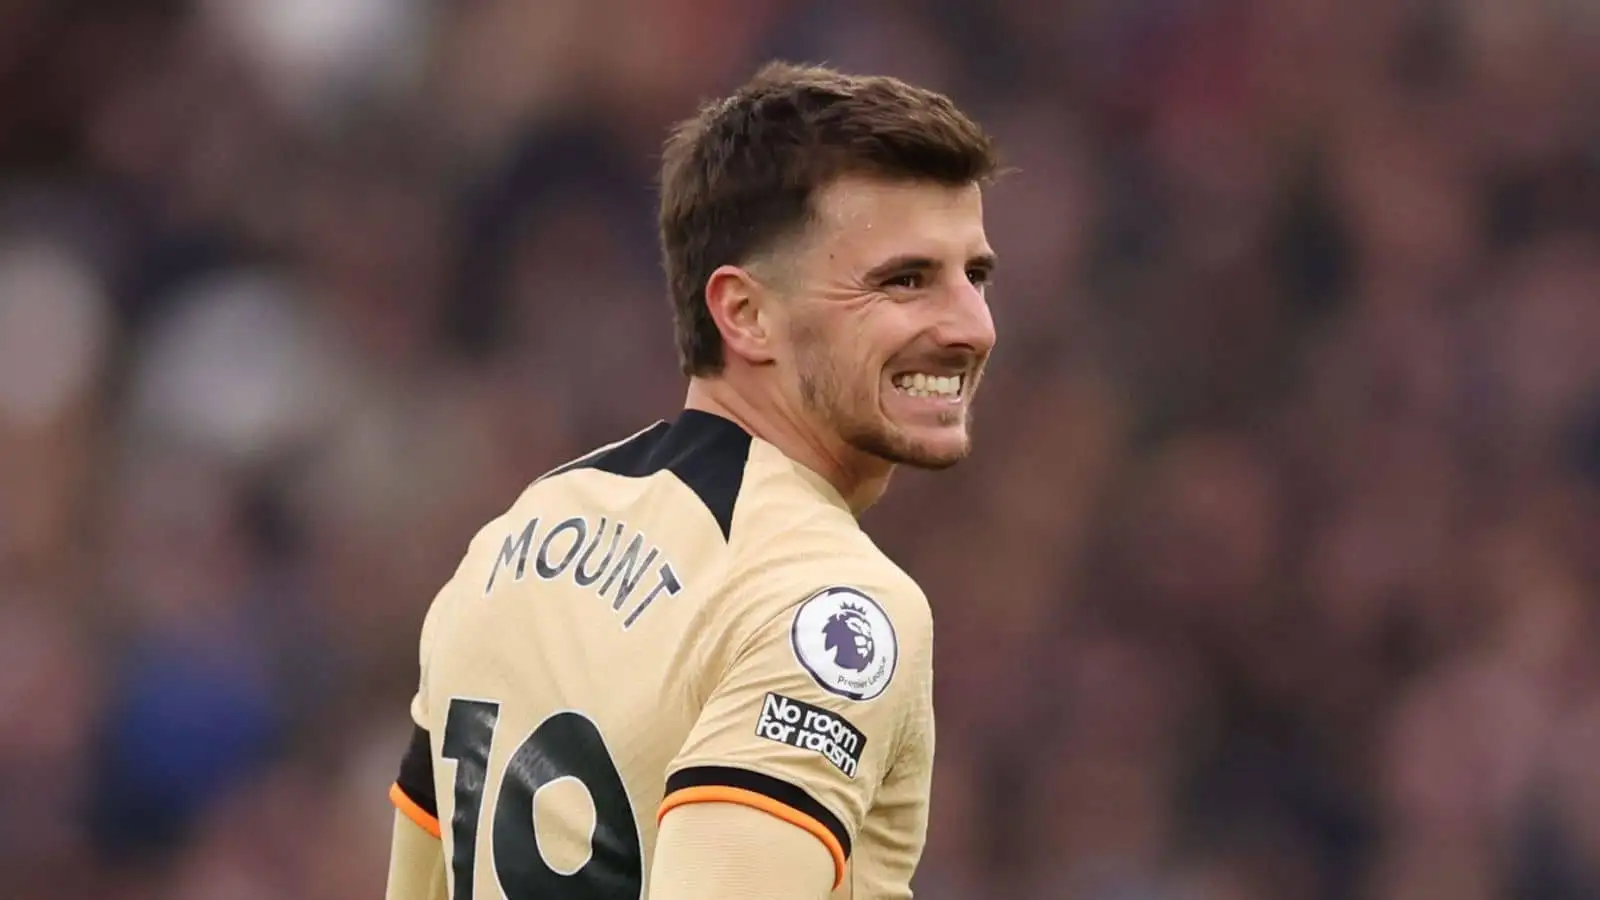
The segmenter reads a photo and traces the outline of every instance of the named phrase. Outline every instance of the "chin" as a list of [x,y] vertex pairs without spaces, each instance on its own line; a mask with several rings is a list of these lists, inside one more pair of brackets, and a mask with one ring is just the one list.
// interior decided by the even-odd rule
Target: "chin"
[[935,444],[917,444],[900,460],[901,464],[920,469],[934,471],[947,469],[966,459],[970,452],[970,442],[963,441],[960,445],[954,447]]
[[964,460],[971,452],[971,439],[964,428],[948,429],[948,433],[933,435],[920,435],[890,426],[851,442],[857,449],[891,463],[931,471],[947,469]]

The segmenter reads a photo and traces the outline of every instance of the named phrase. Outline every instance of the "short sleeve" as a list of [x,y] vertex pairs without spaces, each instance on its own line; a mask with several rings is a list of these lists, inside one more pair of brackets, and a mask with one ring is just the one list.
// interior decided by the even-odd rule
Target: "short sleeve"
[[912,586],[837,585],[799,593],[739,644],[711,692],[691,733],[669,769],[661,815],[682,804],[711,801],[736,802],[762,809],[813,833],[830,850],[840,879],[868,813],[903,740],[930,716],[931,622],[924,597]]
[[431,656],[432,638],[437,626],[444,593],[442,589],[427,611],[420,633],[418,654],[419,666],[418,685],[409,707],[413,726],[410,740],[402,756],[397,777],[389,792],[390,800],[400,812],[436,839],[440,834],[438,807],[433,774],[427,670]]
[[447,586],[437,596],[426,612],[419,636],[418,647],[418,686],[410,704],[410,714],[414,724],[420,729],[430,730],[430,706],[427,695],[428,685],[428,671],[431,658],[434,633],[436,629]]

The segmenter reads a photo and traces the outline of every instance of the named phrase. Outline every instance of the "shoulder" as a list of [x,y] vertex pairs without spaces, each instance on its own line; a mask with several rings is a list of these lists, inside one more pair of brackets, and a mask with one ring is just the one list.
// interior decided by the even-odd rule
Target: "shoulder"
[[927,598],[917,582],[878,547],[847,511],[813,502],[804,502],[781,498],[765,501],[759,521],[743,522],[732,543],[731,578],[762,587],[759,593],[793,597],[788,605],[796,605],[811,594],[830,586],[844,586],[863,591],[907,614],[927,610]]
[[932,620],[927,600],[919,585],[885,555],[850,519],[848,529],[823,519],[801,522],[779,534],[764,535],[759,542],[739,544],[727,597],[743,613],[726,619],[736,635],[780,644],[827,691],[853,701],[873,700],[896,682],[931,665]]
[[917,582],[878,547],[847,508],[820,493],[818,488],[797,472],[793,464],[773,453],[766,454],[775,459],[751,467],[748,498],[741,509],[731,543],[730,579],[745,583],[748,594],[764,598],[778,612],[795,609],[806,603],[824,604],[823,598],[841,592],[858,592],[896,619],[905,619],[908,625],[928,619],[928,600]]

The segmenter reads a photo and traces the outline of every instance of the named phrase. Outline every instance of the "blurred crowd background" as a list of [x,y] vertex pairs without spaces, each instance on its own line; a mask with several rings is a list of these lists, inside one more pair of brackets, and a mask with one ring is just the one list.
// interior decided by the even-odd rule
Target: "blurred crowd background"
[[475,529],[546,468],[674,413],[682,398],[654,239],[653,179],[664,127],[775,56],[898,75],[948,91],[996,133],[1015,172],[988,193],[990,235],[1004,262],[992,299],[1002,339],[979,403],[978,453],[950,474],[903,474],[867,527],[927,588],[937,613],[940,735],[932,829],[919,897],[1101,900],[1576,900],[1600,895],[1600,5],[1580,0],[462,0],[4,0],[0,24],[0,894],[25,900],[344,900],[381,894],[391,816],[385,794],[403,747],[421,614]]

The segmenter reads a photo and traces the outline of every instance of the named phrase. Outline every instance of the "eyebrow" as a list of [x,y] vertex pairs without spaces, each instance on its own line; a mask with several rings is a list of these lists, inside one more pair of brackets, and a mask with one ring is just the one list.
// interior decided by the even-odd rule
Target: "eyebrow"
[[[868,280],[878,280],[895,274],[936,270],[943,266],[942,261],[929,257],[910,254],[906,254],[891,258],[875,266],[865,274]],[[994,270],[998,262],[996,254],[992,250],[971,256],[964,265],[968,268],[975,267],[990,271]]]

